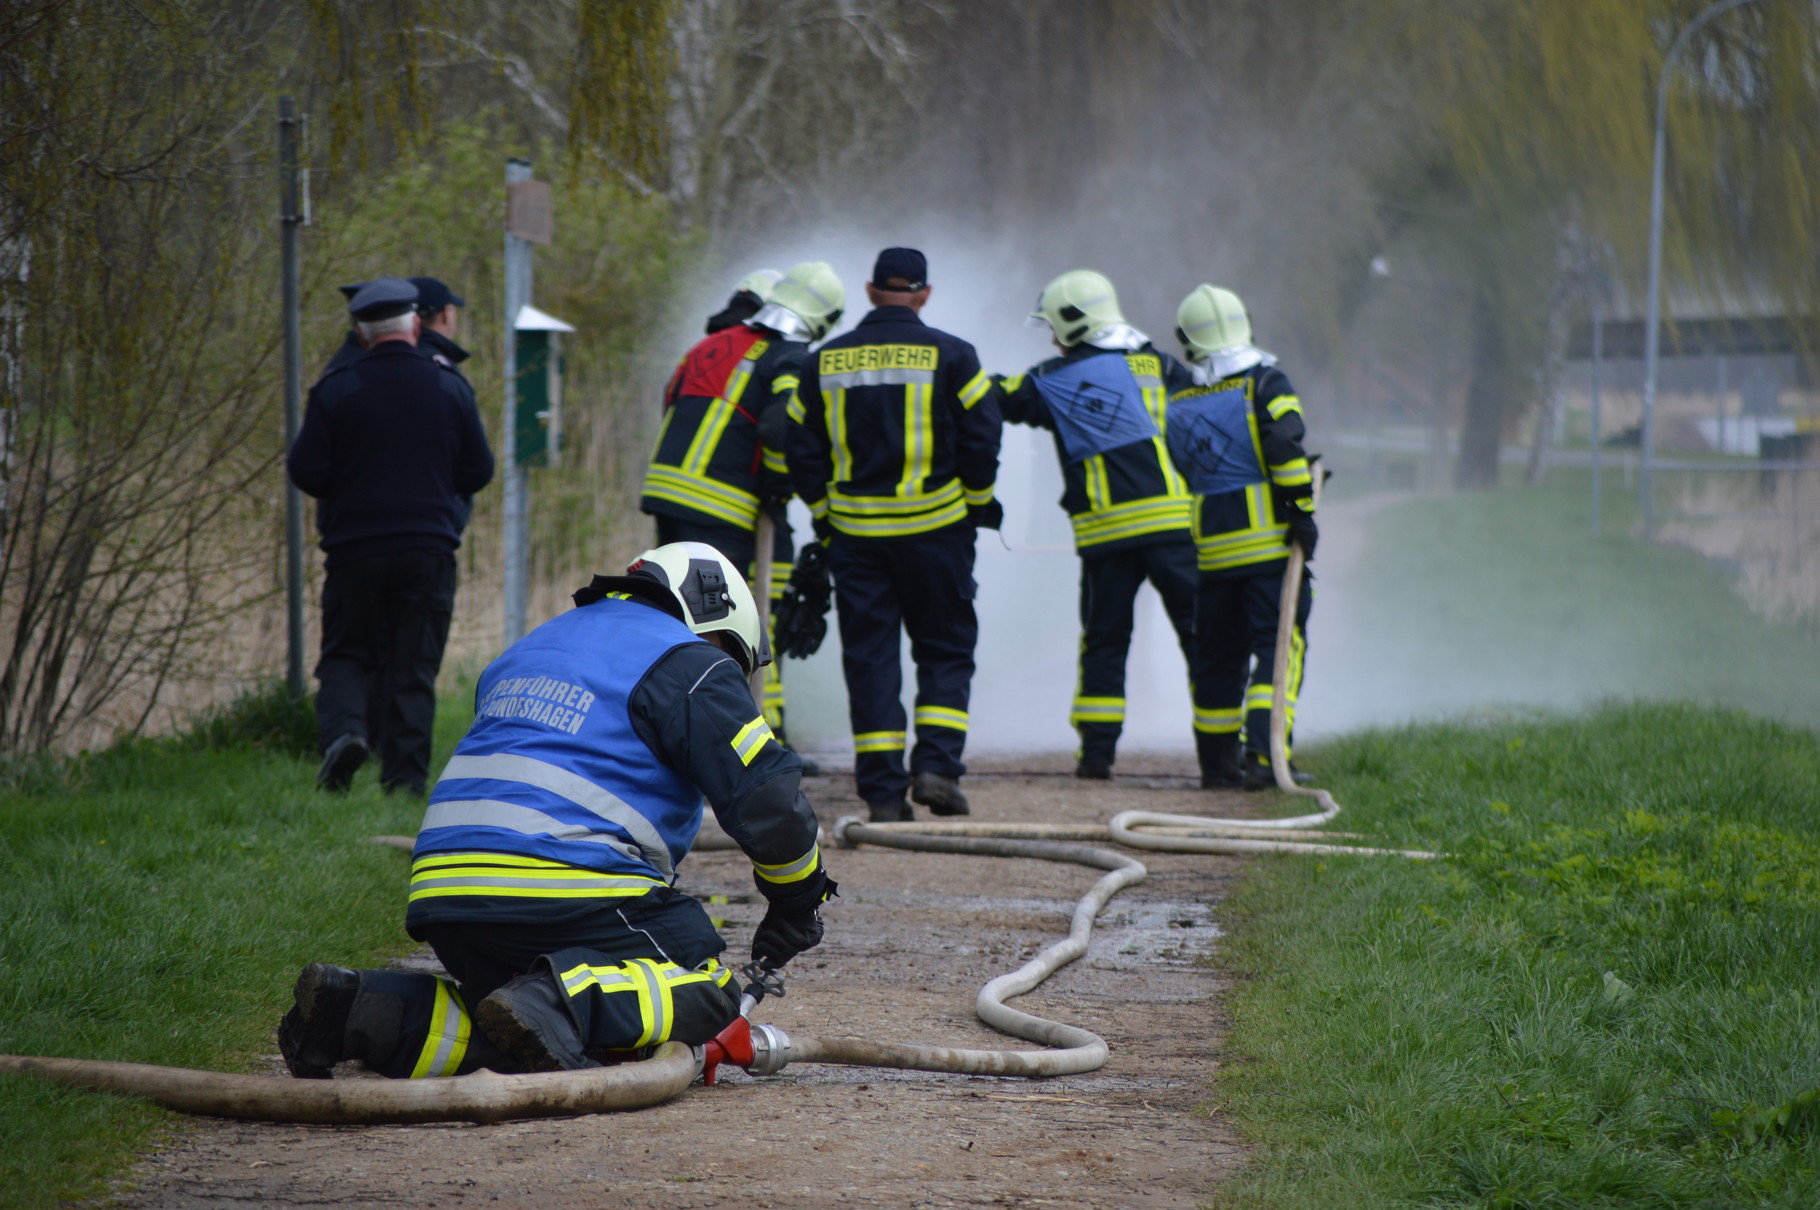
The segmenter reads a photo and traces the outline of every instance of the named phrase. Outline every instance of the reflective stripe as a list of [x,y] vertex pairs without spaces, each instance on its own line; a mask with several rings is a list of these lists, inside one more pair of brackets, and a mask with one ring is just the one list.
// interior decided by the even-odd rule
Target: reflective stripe
[[646,1046],[667,1038],[672,1007],[668,991],[654,962],[647,959],[636,959],[625,964],[638,981],[638,997],[643,1031],[633,1047]]
[[1008,394],[1013,394],[1021,388],[1027,376],[1024,371],[1002,380],[1002,389]]
[[1197,707],[1194,712],[1194,729],[1198,732],[1212,734],[1236,734],[1241,728],[1242,712],[1238,707],[1211,709],[1205,709]]
[[1104,457],[1103,455],[1094,455],[1085,460],[1082,464],[1085,481],[1084,485],[1091,512],[1098,513],[1112,507]]
[[781,452],[765,447],[762,451],[762,463],[765,469],[776,474],[788,474],[788,468],[784,457]]
[[777,865],[769,865],[753,862],[754,870],[759,877],[768,882],[783,884],[800,881],[815,872],[820,866],[818,848],[812,848],[808,853],[794,861]]
[[446,1077],[455,1075],[468,1050],[471,1026],[465,1008],[451,981],[438,977],[430,1024],[430,1029],[410,1078]]
[[799,376],[786,374],[777,376],[773,379],[772,386],[773,395],[796,391],[800,385]]
[[807,503],[813,517],[817,519],[826,517],[830,510],[830,501],[825,497]]
[[1245,698],[1245,707],[1246,711],[1257,710],[1268,710],[1274,708],[1275,698],[1275,690],[1272,684],[1264,683],[1251,685],[1248,689]]
[[970,507],[981,507],[991,503],[994,497],[994,486],[989,486],[978,491],[963,488],[963,500]]
[[871,519],[844,515],[838,511],[832,512],[829,519],[837,531],[856,537],[889,537],[908,536],[928,532],[961,522],[966,519],[966,505],[957,495],[952,504],[929,513],[902,519]]
[[623,972],[622,967],[601,967],[582,965],[562,974],[559,978],[566,993],[572,997],[580,994],[590,987],[599,987],[604,993],[634,987],[635,980]]
[[845,390],[835,388],[830,395],[824,390],[827,426],[833,458],[832,482],[844,482],[852,477],[853,458],[848,442],[845,408]]
[[1143,498],[1071,516],[1077,548],[1139,535],[1174,530],[1187,530],[1191,524],[1193,499],[1187,496],[1166,495]]
[[821,375],[820,380],[824,387],[832,387],[843,392],[856,387],[891,386],[914,386],[933,385],[935,371],[931,369],[882,368]]
[[964,409],[969,410],[983,398],[991,388],[991,380],[985,372],[981,370],[957,393]]
[[492,799],[468,799],[433,802],[427,808],[420,831],[449,827],[474,826],[499,828],[527,835],[549,835],[558,840],[600,844],[635,858],[642,856],[639,849],[621,836],[600,832],[586,824],[565,822],[534,808]]
[[[897,493],[900,498],[920,500],[926,498],[922,486],[933,468],[935,438],[932,401],[933,383],[906,387],[904,403],[904,472],[900,479]],[[862,508],[857,511],[879,511],[875,509]]]
[[775,734],[761,715],[748,723],[729,741],[744,765],[749,766],[767,742],[775,741]]
[[967,731],[969,723],[968,712],[960,709],[932,705],[916,707],[914,714],[915,725],[919,728],[926,726],[935,726]]
[[1295,458],[1283,464],[1274,464],[1269,467],[1270,477],[1278,486],[1289,487],[1306,485],[1312,482],[1311,472],[1307,458]]
[[533,898],[592,898],[639,897],[665,884],[660,880],[639,875],[608,874],[568,864],[498,853],[435,854],[413,862],[409,894],[410,902],[441,897],[482,895]]
[[828,498],[836,512],[863,515],[901,515],[939,507],[963,499],[964,491],[957,480],[950,480],[946,485],[931,492],[918,492],[887,496],[855,495],[831,488]]
[[736,413],[735,405],[725,399],[715,399],[708,404],[701,423],[693,437],[680,464],[680,469],[687,474],[698,476],[704,473],[726,429]]
[[1069,722],[1073,725],[1084,723],[1122,723],[1126,713],[1126,699],[1122,697],[1084,696],[1077,695],[1073,700]]
[[786,406],[786,414],[789,420],[798,424],[806,424],[806,409],[799,394],[793,394]]
[[647,472],[643,490],[645,496],[681,505],[743,528],[751,528],[756,520],[759,504],[758,497],[754,494],[706,476],[663,465],[652,465]]
[[1294,395],[1285,395],[1277,397],[1266,404],[1267,414],[1274,420],[1279,420],[1290,412],[1301,414],[1303,410],[1298,397]]
[[489,779],[522,783],[561,797],[625,830],[641,850],[643,856],[667,881],[675,876],[668,849],[654,825],[629,804],[603,788],[570,771],[531,757],[503,753],[488,755],[456,755],[450,759],[438,784],[455,779]]
[[906,731],[877,731],[865,733],[855,733],[854,740],[856,753],[866,753],[900,751],[905,747]]

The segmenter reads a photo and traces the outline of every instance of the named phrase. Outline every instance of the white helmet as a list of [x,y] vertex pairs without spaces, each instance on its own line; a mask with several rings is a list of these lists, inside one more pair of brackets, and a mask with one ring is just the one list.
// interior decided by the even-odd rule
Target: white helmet
[[771,292],[783,274],[774,269],[762,268],[748,273],[735,284],[734,294],[750,293],[756,296],[761,303],[769,300]]
[[626,578],[656,581],[681,608],[681,620],[696,634],[724,633],[730,640],[730,652],[749,676],[755,668],[773,662],[770,648],[751,592],[741,572],[723,554],[705,542],[674,542],[645,551],[627,569]]
[[1030,317],[1034,326],[1037,320],[1047,324],[1058,343],[1065,347],[1073,347],[1114,325],[1125,325],[1113,284],[1104,275],[1092,270],[1076,269],[1059,275],[1044,288]]

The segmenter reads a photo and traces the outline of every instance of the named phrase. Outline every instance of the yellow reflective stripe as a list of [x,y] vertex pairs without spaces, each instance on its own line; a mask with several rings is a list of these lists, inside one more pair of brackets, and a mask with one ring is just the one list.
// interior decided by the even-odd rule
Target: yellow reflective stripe
[[749,766],[767,742],[775,741],[775,734],[761,715],[748,723],[729,741],[744,765]]
[[838,482],[849,480],[852,476],[853,458],[848,444],[847,425],[845,410],[846,389],[835,389],[831,394],[825,393],[827,426],[833,455],[833,481]]
[[876,731],[854,734],[855,753],[867,753],[897,751],[904,748],[906,740],[906,731]]
[[1126,712],[1126,699],[1122,697],[1088,696],[1076,696],[1073,701],[1069,719],[1071,726],[1083,723],[1123,723]]
[[1162,435],[1152,439],[1154,444],[1159,466],[1164,479],[1167,493],[1172,496],[1190,496],[1186,482],[1174,465],[1173,460],[1167,452],[1166,440]]
[[470,1020],[452,982],[439,977],[436,981],[435,998],[431,1013],[429,1032],[409,1078],[426,1078],[452,1076],[457,1072],[468,1048],[471,1034]]
[[1106,471],[1104,455],[1094,455],[1083,461],[1084,484],[1090,509],[1097,512],[1111,507],[1110,492]]
[[1089,512],[1070,515],[1077,545],[1086,545],[1142,534],[1189,528],[1192,520],[1192,499],[1187,497],[1159,496],[1132,501]]
[[830,510],[830,503],[827,496],[807,503],[813,518],[819,519],[827,516]]
[[806,878],[820,868],[819,852],[818,848],[812,848],[805,855],[793,861],[774,865],[752,862],[757,876],[768,882],[782,884],[797,882]]
[[434,854],[416,858],[412,866],[414,877],[417,872],[451,866],[480,864],[489,866],[519,869],[570,870],[577,868],[570,863],[516,854],[476,852]]
[[924,494],[920,486],[932,470],[935,439],[932,404],[933,384],[907,384],[904,389],[904,468],[897,494],[904,498],[919,498]]
[[929,726],[945,727],[964,731],[968,729],[969,716],[967,711],[953,708],[929,705],[918,705],[914,712],[914,722],[918,728]]
[[806,424],[806,409],[799,394],[793,393],[786,406],[786,414],[789,420],[798,424]]
[[983,398],[991,387],[991,380],[983,370],[977,374],[958,392],[958,396],[965,409],[969,410]]
[[734,404],[718,397],[708,404],[701,423],[693,437],[679,466],[684,472],[699,475],[705,470],[722,435],[735,414]]
[[1002,388],[1006,394],[1013,394],[1020,389],[1026,378],[1026,373],[1021,372],[1002,380]]
[[795,375],[784,374],[776,376],[772,382],[772,394],[779,394],[796,391],[800,385],[800,378]]
[[855,537],[887,537],[908,536],[928,532],[966,520],[966,507],[958,497],[951,506],[918,517],[901,519],[871,519],[845,516],[838,512],[831,514],[830,519],[836,530]]
[[669,990],[657,969],[654,961],[647,959],[635,959],[627,962],[625,966],[634,979],[641,1019],[642,1031],[638,1039],[633,1043],[634,1048],[654,1044],[659,1041],[667,1040],[673,1008]]
[[1194,713],[1194,729],[1199,732],[1210,734],[1233,734],[1240,730],[1243,712],[1239,707],[1208,709],[1196,707]]
[[1273,708],[1275,701],[1275,694],[1274,685],[1267,684],[1253,684],[1247,690],[1245,698],[1245,707],[1246,711],[1257,710],[1268,710]]
[[753,344],[744,357],[727,385],[722,398],[731,405],[737,405],[750,382],[751,375],[757,362],[768,348],[769,341],[759,340]]
[[1288,487],[1308,485],[1312,480],[1310,468],[1306,457],[1293,459],[1283,464],[1273,464],[1268,467],[1271,479],[1279,486]]
[[980,507],[991,503],[994,497],[994,486],[987,487],[976,491],[972,489],[963,489],[964,502],[970,507]]
[[605,994],[636,989],[636,980],[625,972],[623,966],[602,967],[583,964],[557,976],[566,993],[571,997],[577,996],[591,987],[597,987]]
[[762,450],[762,463],[765,469],[777,474],[788,474],[788,467],[782,452],[764,446]]
[[949,480],[945,485],[932,491],[888,496],[854,495],[835,488],[830,490],[828,497],[836,512],[861,515],[902,515],[944,506],[962,500],[965,494],[958,480]]
[[1292,412],[1301,414],[1303,410],[1298,397],[1294,395],[1282,395],[1266,403],[1267,414],[1273,419],[1279,419]]
[[670,466],[653,465],[647,473],[643,491],[644,495],[678,504],[745,528],[751,528],[756,520],[760,500],[756,495],[703,475],[693,474]]

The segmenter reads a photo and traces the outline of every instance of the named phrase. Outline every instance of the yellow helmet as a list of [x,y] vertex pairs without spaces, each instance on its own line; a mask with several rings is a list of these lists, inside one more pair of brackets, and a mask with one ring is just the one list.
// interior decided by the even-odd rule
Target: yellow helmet
[[1251,346],[1253,329],[1241,298],[1231,291],[1208,284],[1200,284],[1178,306],[1176,335],[1192,361],[1199,361],[1211,356]]
[[1125,323],[1112,283],[1104,275],[1092,270],[1076,269],[1062,274],[1051,281],[1040,294],[1032,319],[1046,322],[1057,340],[1064,348],[1077,345],[1092,334],[1110,325]]
[[[843,312],[845,293],[844,287],[832,267],[827,262],[803,262],[791,267],[772,288],[766,310],[780,308],[796,316],[806,326],[808,340],[819,340],[838,322]],[[765,317],[762,311],[754,320],[761,320]]]
[[735,284],[734,294],[750,293],[756,296],[761,302],[768,301],[775,285],[784,276],[778,270],[767,268],[761,268],[748,273]]

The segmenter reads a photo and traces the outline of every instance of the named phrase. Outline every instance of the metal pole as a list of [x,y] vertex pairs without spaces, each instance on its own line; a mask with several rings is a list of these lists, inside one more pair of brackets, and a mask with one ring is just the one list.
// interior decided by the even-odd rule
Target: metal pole
[[1723,13],[1754,0],[1720,0],[1703,11],[1679,32],[1666,54],[1659,80],[1655,129],[1650,218],[1645,361],[1644,408],[1641,439],[1640,501],[1646,536],[1653,534],[1654,517],[1652,469],[1655,437],[1655,407],[1659,353],[1661,255],[1665,161],[1666,113],[1668,89],[1676,56],[1692,35]]
[[[769,629],[771,587],[773,579],[773,550],[777,524],[762,506],[755,523],[754,575],[752,584],[761,636]],[[765,704],[764,693],[765,671],[762,667],[754,670],[749,679],[750,689],[762,716]]]
[[[528,587],[528,507],[526,470],[519,464],[516,447],[517,379],[515,321],[521,309],[532,300],[532,244],[507,230],[505,235],[504,340],[503,360],[505,385],[503,438],[504,482],[504,645],[509,646],[525,634]],[[507,184],[531,179],[533,172],[531,161],[514,157],[507,161],[505,176]]]
[[1726,354],[1720,351],[1717,358],[1717,391],[1715,452],[1722,454],[1725,450],[1725,425],[1727,416],[1728,374],[1728,360]]
[[[284,397],[284,442],[287,455],[299,434],[301,423],[301,343],[299,237],[304,218],[300,184],[298,133],[300,122],[291,96],[279,98],[279,136],[280,150],[282,298]],[[301,699],[306,691],[304,664],[304,511],[302,493],[286,476],[285,501],[287,648],[286,673],[287,690],[293,700]]]
[[1602,426],[1600,388],[1600,378],[1602,366],[1602,317],[1596,300],[1591,307],[1592,343],[1590,390],[1590,443],[1592,507],[1592,531],[1595,537],[1600,533],[1602,495],[1601,462]]

